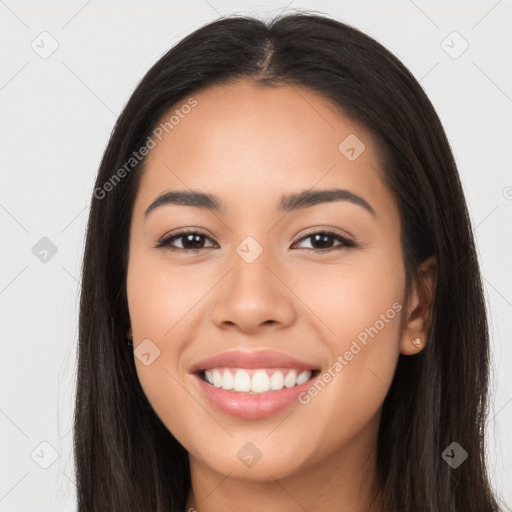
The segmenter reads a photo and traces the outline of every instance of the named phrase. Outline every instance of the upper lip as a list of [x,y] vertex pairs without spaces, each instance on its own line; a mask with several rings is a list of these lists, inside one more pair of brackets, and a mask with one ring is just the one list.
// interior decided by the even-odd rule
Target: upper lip
[[291,368],[301,370],[315,370],[319,368],[314,364],[302,361],[286,354],[269,350],[265,350],[246,352],[237,350],[221,353],[202,360],[192,365],[190,372],[193,373],[214,368],[226,367],[254,369],[255,368]]

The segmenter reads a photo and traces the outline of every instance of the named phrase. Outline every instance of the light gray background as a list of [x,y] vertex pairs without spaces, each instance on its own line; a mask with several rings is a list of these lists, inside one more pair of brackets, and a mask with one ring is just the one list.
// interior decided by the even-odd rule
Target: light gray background
[[[488,454],[493,481],[508,505],[512,502],[512,389],[509,369],[512,363],[512,289],[510,263],[512,252],[512,190],[511,151],[512,117],[511,38],[506,35],[512,25],[512,0],[452,1],[401,0],[389,1],[280,1],[192,0],[185,2],[121,2],[90,0],[39,2],[0,0],[0,168],[1,172],[0,209],[1,234],[0,303],[2,339],[0,349],[0,512],[27,511],[73,511],[76,503],[72,456],[72,417],[76,364],[77,318],[80,269],[86,223],[95,175],[114,122],[136,85],[151,65],[179,39],[217,16],[238,12],[269,16],[284,10],[312,9],[334,16],[368,33],[394,52],[420,81],[443,122],[458,163],[474,227],[483,272],[490,315],[494,373],[491,389],[492,401],[488,427]],[[42,237],[49,237],[58,251],[44,263],[31,250]],[[55,52],[45,59],[40,54],[51,49],[52,38],[59,44]],[[466,40],[469,46],[460,56]]]

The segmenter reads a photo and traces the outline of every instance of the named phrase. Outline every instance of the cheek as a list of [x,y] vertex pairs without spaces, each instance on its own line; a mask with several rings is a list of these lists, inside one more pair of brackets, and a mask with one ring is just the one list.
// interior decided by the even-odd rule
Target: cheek
[[[194,327],[199,324],[204,313],[201,309],[201,302],[208,290],[204,284],[213,281],[206,265],[179,269],[153,255],[146,254],[142,251],[135,250],[130,256],[127,278],[127,292],[128,306],[134,337],[134,359],[138,378],[142,388],[155,413],[176,437],[185,442],[193,430],[188,422],[186,412],[194,406],[194,402],[183,386],[184,372],[182,356],[194,335]],[[150,365],[146,358],[137,356],[149,351]]]
[[[298,295],[303,297],[313,315],[307,315],[322,333],[330,355],[329,372],[324,372],[321,384],[303,399],[315,410],[310,417],[330,416],[347,426],[346,418],[350,416],[352,427],[361,426],[375,414],[383,401],[391,383],[399,356],[400,338],[400,322],[403,306],[402,301],[405,282],[405,274],[401,259],[375,252],[370,258],[347,260],[346,265],[334,266],[327,270],[304,273],[315,277],[297,282]],[[328,403],[332,406],[326,409],[315,408],[321,404]],[[318,400],[315,395],[323,395]]]
[[394,339],[398,348],[398,327],[405,283],[405,273],[401,260],[376,251],[371,254],[349,258],[337,265],[311,267],[297,274],[293,287],[295,293],[308,306],[304,314],[321,329],[335,356],[349,348],[351,340],[359,337],[361,342],[373,337],[368,331],[377,335],[372,327],[376,327],[379,336],[389,339]]
[[128,270],[127,281],[127,288],[128,306],[135,338],[150,338],[169,345],[168,339],[180,340],[181,336],[177,335],[183,324],[191,321],[200,309],[194,307],[205,292],[204,288],[207,276],[199,267],[188,271],[174,267],[169,263],[156,258],[142,255],[131,258]]

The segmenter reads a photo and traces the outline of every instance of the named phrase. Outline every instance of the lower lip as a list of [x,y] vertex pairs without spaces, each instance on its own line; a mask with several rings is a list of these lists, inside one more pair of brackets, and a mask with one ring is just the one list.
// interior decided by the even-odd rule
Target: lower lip
[[197,374],[191,374],[198,386],[200,390],[206,397],[219,411],[228,415],[240,418],[253,420],[268,417],[276,414],[291,406],[294,402],[298,402],[298,395],[308,389],[316,379],[315,376],[304,383],[293,387],[259,394],[251,394],[243,392],[228,391],[214,386],[206,382]]

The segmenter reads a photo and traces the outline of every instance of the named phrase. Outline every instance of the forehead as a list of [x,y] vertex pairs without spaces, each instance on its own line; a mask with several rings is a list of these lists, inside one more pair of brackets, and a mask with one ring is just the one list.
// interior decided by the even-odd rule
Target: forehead
[[[148,156],[138,191],[136,209],[141,210],[164,191],[193,189],[212,194],[220,198],[233,213],[242,203],[274,208],[282,194],[302,190],[336,188],[346,189],[367,199],[376,210],[387,210],[396,214],[396,206],[393,195],[384,183],[374,142],[369,133],[343,113],[338,106],[321,95],[306,88],[288,85],[268,87],[245,81],[236,84],[213,86],[185,98],[166,113],[159,122],[161,140],[153,137],[156,144]],[[197,102],[193,108],[183,107],[190,103],[190,97]]]

